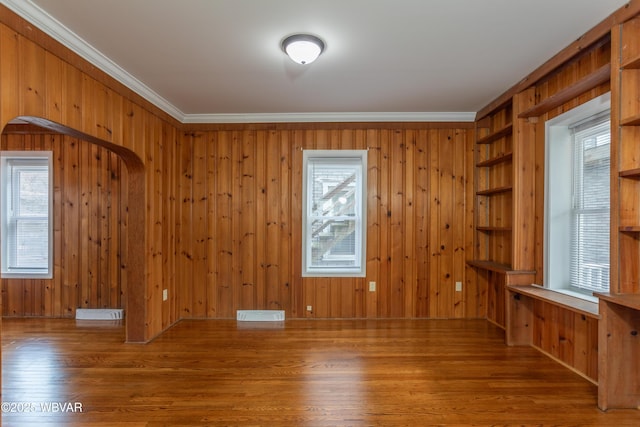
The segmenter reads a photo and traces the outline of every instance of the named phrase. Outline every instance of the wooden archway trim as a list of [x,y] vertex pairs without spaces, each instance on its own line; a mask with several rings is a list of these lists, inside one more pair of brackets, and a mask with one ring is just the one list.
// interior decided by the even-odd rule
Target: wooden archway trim
[[128,172],[128,200],[136,202],[129,204],[127,209],[129,221],[127,244],[127,262],[125,269],[128,285],[126,295],[126,341],[132,343],[143,343],[148,341],[146,334],[146,261],[145,257],[146,227],[146,210],[145,167],[141,159],[132,151],[122,146],[111,143],[57,123],[39,117],[21,116],[19,120],[62,134],[68,135],[103,147],[117,154],[123,160]]

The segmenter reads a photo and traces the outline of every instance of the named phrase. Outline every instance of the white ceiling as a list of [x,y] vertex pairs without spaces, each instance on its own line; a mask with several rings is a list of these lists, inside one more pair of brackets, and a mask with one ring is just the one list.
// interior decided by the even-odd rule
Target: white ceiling
[[[479,110],[624,4],[625,0],[217,0],[0,0],[1,2],[182,122],[208,122],[450,120],[457,121],[472,120]],[[282,38],[297,32],[313,33],[325,40],[326,50],[315,63],[305,66],[292,63],[279,48]]]

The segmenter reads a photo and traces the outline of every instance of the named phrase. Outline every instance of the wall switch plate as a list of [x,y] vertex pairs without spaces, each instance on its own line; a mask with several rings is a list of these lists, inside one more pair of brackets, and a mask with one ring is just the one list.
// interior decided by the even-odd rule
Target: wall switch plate
[[307,308],[306,306],[307,311],[311,312],[312,311],[312,307],[311,305],[307,305]]
[[459,281],[455,283],[455,289],[457,292],[461,292],[462,290],[462,282],[459,282]]
[[376,290],[376,282],[374,281],[370,281],[369,284],[369,292],[375,292]]
[[163,289],[163,291],[162,295],[163,301],[166,301],[168,298],[168,289]]

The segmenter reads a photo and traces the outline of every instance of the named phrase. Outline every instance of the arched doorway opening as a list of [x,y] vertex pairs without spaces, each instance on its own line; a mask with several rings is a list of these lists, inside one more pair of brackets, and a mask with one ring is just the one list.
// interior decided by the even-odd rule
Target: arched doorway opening
[[[137,155],[127,148],[102,140],[42,118],[22,116],[10,121],[7,126],[29,126],[44,129],[53,133],[67,136],[96,146],[115,154],[126,170],[126,186],[123,190],[124,198],[130,202],[126,204],[126,236],[122,239],[123,251],[126,255],[115,268],[121,269],[120,274],[125,276],[127,285],[124,294],[126,342],[146,342],[145,321],[146,286],[145,281],[146,274],[145,245],[146,240],[145,223],[145,168],[143,162]],[[121,223],[118,227],[125,227]]]

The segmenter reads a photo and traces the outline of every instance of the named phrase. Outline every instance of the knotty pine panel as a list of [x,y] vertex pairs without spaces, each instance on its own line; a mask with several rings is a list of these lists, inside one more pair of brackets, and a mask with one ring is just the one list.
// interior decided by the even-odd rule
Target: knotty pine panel
[[540,300],[535,300],[534,307],[533,340],[532,345],[557,360],[574,369],[593,381],[598,381],[598,320]]
[[[179,224],[177,195],[179,188],[177,133],[178,122],[123,85],[96,68],[5,8],[0,5],[0,127],[17,117],[26,117],[30,121],[96,144],[76,153],[65,153],[65,158],[74,159],[83,168],[94,168],[87,177],[96,182],[103,181],[108,177],[105,169],[95,170],[97,163],[106,169],[104,155],[98,163],[96,156],[106,148],[121,160],[120,170],[126,169],[126,183],[120,183],[133,203],[124,207],[119,226],[121,253],[127,255],[128,263],[118,266],[99,258],[96,264],[76,266],[69,258],[96,252],[94,243],[84,241],[72,242],[71,236],[58,232],[62,236],[55,244],[65,248],[64,281],[54,290],[45,288],[42,299],[49,301],[31,308],[22,303],[40,299],[39,284],[28,285],[21,297],[11,297],[5,306],[16,315],[66,315],[78,306],[102,304],[106,294],[122,294],[114,285],[105,286],[95,272],[109,270],[111,276],[120,271],[122,289],[129,290],[124,294],[131,306],[127,314],[127,340],[138,342],[148,341],[178,320],[176,293],[176,231]],[[86,182],[81,182],[77,194],[69,197],[76,204],[70,214],[86,220],[90,227],[96,227],[98,235],[113,234],[99,215],[109,205],[101,199],[104,195]],[[66,169],[60,176],[70,180],[72,173]],[[162,299],[162,289],[167,289],[169,296],[167,302]],[[111,240],[107,246],[113,252],[115,243]],[[110,296],[109,305],[115,304]]]
[[126,287],[121,268],[127,262],[122,257],[122,237],[120,225],[123,220],[126,192],[122,188],[127,181],[125,168],[115,154],[94,144],[67,136],[52,134],[6,134],[2,136],[2,150],[52,151],[54,188],[53,205],[54,239],[54,274],[52,279],[2,279],[2,316],[27,317],[74,317],[76,308],[124,308]]
[[[472,184],[467,165],[473,152],[471,129],[404,128],[328,127],[313,125],[306,129],[244,129],[191,132],[183,134],[179,141],[180,193],[177,232],[178,309],[181,317],[210,318],[233,318],[237,309],[282,309],[291,317],[333,318],[456,317],[485,317],[486,291],[475,284],[455,293],[455,281],[467,283],[465,263],[467,250],[472,248],[472,209],[468,208],[468,190]],[[367,278],[301,278],[301,229],[302,153],[303,149],[368,149],[367,236]],[[368,281],[377,282],[377,292],[368,292]]]

